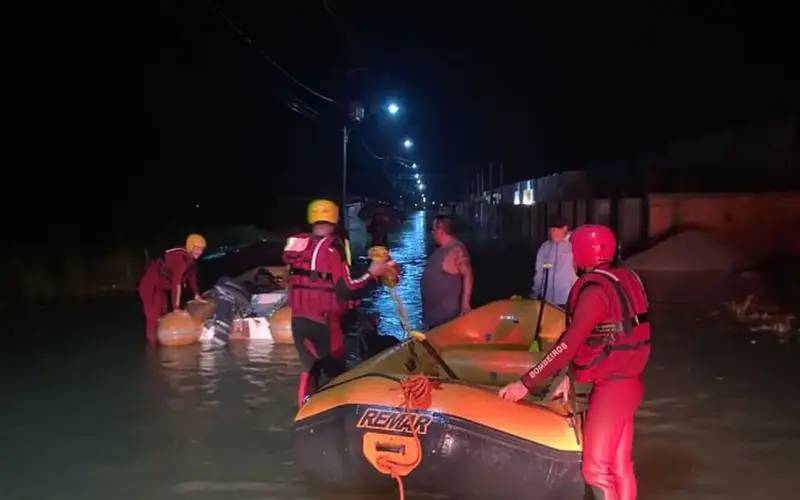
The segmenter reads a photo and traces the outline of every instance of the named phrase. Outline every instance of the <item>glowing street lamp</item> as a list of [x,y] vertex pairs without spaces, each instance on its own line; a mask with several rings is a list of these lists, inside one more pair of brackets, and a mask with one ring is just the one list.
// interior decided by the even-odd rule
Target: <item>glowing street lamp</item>
[[413,142],[410,138],[406,138],[403,143],[404,147],[407,149],[408,149],[412,148],[414,143]]
[[399,105],[394,102],[390,102],[387,107],[387,111],[392,115],[396,115],[400,110],[400,109]]

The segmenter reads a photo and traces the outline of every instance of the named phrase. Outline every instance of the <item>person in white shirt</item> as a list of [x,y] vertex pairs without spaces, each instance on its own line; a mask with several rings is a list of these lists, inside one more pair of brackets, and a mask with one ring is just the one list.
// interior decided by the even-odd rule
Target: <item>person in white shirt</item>
[[549,218],[548,224],[549,232],[549,239],[542,244],[537,252],[533,282],[530,297],[536,299],[542,297],[548,302],[562,307],[566,304],[570,290],[577,278],[573,263],[572,250],[569,235],[568,224],[566,218],[560,215],[554,215]]

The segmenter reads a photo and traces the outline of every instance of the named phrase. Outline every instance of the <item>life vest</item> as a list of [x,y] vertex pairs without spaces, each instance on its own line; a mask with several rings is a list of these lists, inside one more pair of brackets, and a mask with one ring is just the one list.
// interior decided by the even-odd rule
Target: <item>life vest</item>
[[166,263],[167,256],[171,254],[176,254],[182,257],[186,264],[186,271],[184,274],[184,280],[185,282],[185,277],[196,263],[194,258],[192,256],[185,248],[177,247],[165,251],[162,257],[157,260],[159,266],[160,274],[170,282],[172,279],[172,270]]
[[623,268],[598,269],[584,273],[572,287],[567,304],[567,321],[571,322],[572,316],[580,294],[590,285],[597,285],[601,286],[610,303],[609,315],[596,325],[584,345],[580,347],[573,361],[574,372],[577,382],[590,382],[620,378],[629,378],[638,377],[643,371],[649,359],[651,335],[648,317],[648,303],[644,287],[639,277],[631,270]]
[[184,248],[179,247],[166,250],[160,257],[150,261],[145,274],[152,281],[159,283],[160,287],[167,289],[171,286],[173,275],[173,271],[166,261],[168,255],[175,254],[179,255],[185,260],[186,266],[186,271],[183,278],[184,283],[189,272],[196,263],[192,256]]
[[[289,305],[293,308],[293,313],[302,315],[307,314],[321,317],[330,313],[340,311],[341,305],[336,297],[335,284],[333,280],[331,251],[332,247],[342,246],[340,240],[335,236],[319,237],[309,233],[301,233],[288,238],[283,254],[283,261],[289,265]],[[339,259],[343,258],[342,253],[337,252]]]

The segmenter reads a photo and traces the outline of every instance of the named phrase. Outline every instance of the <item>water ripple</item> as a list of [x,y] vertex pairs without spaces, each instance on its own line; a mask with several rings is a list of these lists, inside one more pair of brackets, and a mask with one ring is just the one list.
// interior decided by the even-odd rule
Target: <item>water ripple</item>
[[[402,278],[397,288],[398,295],[403,303],[412,328],[422,328],[422,303],[420,291],[420,285],[426,259],[426,249],[427,237],[425,213],[417,211],[404,222],[397,238],[390,242],[390,251],[393,259],[401,265],[402,273]],[[386,288],[382,287],[373,292],[371,297],[363,300],[363,312],[380,314],[381,322],[379,327],[381,334],[402,338],[404,334],[395,306]]]

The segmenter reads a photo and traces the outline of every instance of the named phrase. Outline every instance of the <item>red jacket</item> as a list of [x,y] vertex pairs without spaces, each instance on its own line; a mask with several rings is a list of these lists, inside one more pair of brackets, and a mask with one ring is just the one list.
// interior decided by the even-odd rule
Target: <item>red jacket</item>
[[586,272],[573,286],[568,305],[569,327],[550,350],[521,380],[530,390],[572,362],[579,382],[599,382],[616,378],[638,377],[648,362],[650,350],[650,327],[647,321],[647,299],[638,277],[626,268]]
[[193,295],[199,294],[196,269],[196,261],[185,248],[174,248],[166,251],[162,257],[151,263],[145,274],[145,279],[149,280],[156,285],[154,289],[162,292],[169,291],[173,308],[180,307],[178,293],[183,284],[187,283]]
[[289,277],[290,288],[289,301],[293,316],[302,317],[325,324],[329,314],[341,314],[344,304],[355,296],[355,293],[378,283],[367,273],[355,279],[351,277],[341,240],[333,235],[322,238],[308,233],[300,233],[289,238],[283,253],[283,261],[290,266]]

